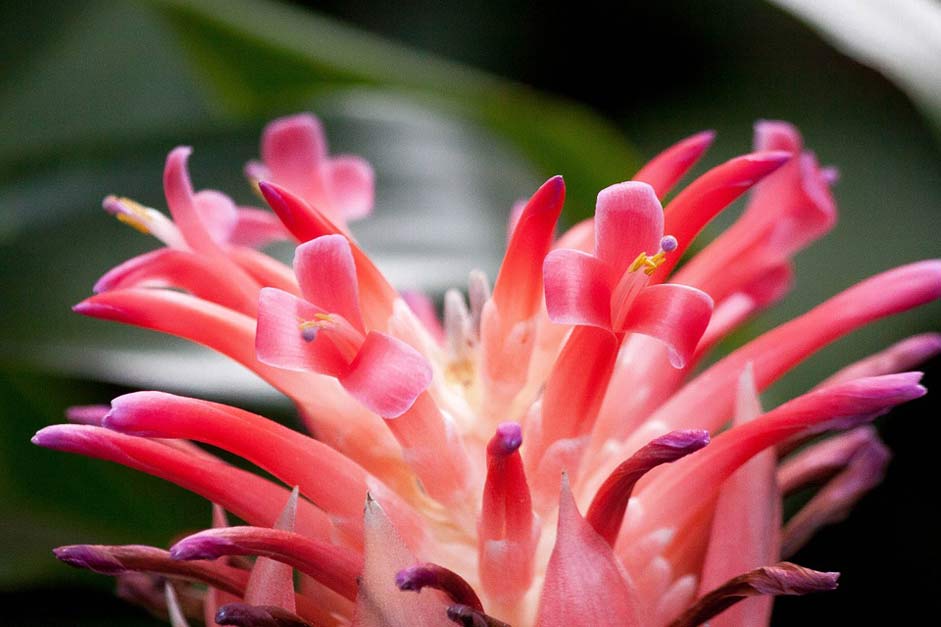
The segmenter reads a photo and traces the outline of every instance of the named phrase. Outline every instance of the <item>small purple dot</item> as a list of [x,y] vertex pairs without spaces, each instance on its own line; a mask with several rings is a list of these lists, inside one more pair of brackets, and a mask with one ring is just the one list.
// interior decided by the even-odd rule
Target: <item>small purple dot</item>
[[311,342],[315,340],[318,332],[318,328],[313,326],[308,327],[304,327],[301,334],[304,341]]
[[671,252],[677,249],[678,243],[677,239],[671,235],[667,235],[662,238],[660,244],[661,249],[665,252]]

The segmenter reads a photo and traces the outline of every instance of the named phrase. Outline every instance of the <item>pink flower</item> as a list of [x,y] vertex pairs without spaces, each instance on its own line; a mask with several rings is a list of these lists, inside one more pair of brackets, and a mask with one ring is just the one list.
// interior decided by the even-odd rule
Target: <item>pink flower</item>
[[[794,128],[784,122],[759,122],[754,153],[730,160],[700,176],[662,208],[661,200],[707,149],[713,134],[698,134],[661,153],[633,178],[600,191],[595,217],[554,238],[566,191],[561,176],[550,179],[513,215],[504,262],[491,290],[481,272],[471,273],[468,303],[458,290],[445,294],[443,324],[426,296],[396,292],[347,232],[346,220],[364,215],[372,206],[372,170],[357,157],[328,157],[318,120],[304,114],[276,121],[264,131],[262,164],[249,164],[248,173],[275,214],[237,206],[217,191],[193,191],[186,168],[187,148],[171,151],[163,178],[171,218],[125,199],[106,198],[106,209],[166,244],[107,273],[75,311],[184,337],[227,355],[291,398],[315,439],[235,407],[158,392],[127,393],[107,405],[71,408],[70,424],[44,428],[32,440],[40,446],[106,459],[162,477],[214,502],[213,526],[170,547],[74,545],[54,550],[67,563],[118,577],[124,594],[150,606],[165,605],[173,625],[185,625],[195,603],[208,623],[251,626],[313,625],[398,626],[455,624],[466,625],[760,625],[769,622],[772,596],[834,589],[838,575],[784,562],[821,526],[839,518],[880,479],[889,456],[868,421],[921,394],[920,373],[906,371],[941,350],[941,335],[918,335],[841,371],[815,389],[771,410],[762,409],[758,394],[814,351],[876,319],[909,309],[941,296],[941,261],[914,262],[866,280],[693,374],[713,344],[786,293],[792,279],[792,256],[835,224],[834,171],[819,167]],[[750,189],[750,201],[739,221],[674,272],[679,258],[710,219]],[[825,478],[824,487],[786,524],[781,520],[781,496]],[[252,248],[279,236],[298,240],[292,269]],[[209,445],[243,458],[277,480],[239,469],[199,445]],[[224,511],[247,523],[230,527]],[[836,434],[804,447],[809,437]]]

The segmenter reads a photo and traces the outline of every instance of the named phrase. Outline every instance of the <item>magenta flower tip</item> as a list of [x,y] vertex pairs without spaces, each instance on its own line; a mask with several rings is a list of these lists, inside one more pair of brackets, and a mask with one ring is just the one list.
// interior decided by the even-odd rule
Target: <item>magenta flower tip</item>
[[180,561],[203,560],[213,560],[227,553],[235,544],[225,539],[215,536],[205,536],[198,534],[183,539],[170,548],[170,558]]
[[434,570],[422,565],[415,565],[402,570],[397,573],[395,577],[396,586],[403,591],[420,591],[422,588],[437,585],[438,579]]
[[522,443],[522,428],[518,423],[512,422],[505,422],[497,426],[496,432],[487,450],[492,454],[502,456],[509,455],[518,450]]
[[126,568],[121,562],[105,552],[89,545],[70,545],[53,549],[53,553],[57,559],[73,567],[85,569],[104,575],[114,575],[125,572]]
[[244,603],[236,602],[221,606],[214,617],[216,623],[220,625],[233,625],[241,627],[309,627],[310,624],[287,610],[273,606],[256,606]]
[[675,451],[676,456],[681,457],[698,450],[709,444],[710,440],[710,436],[708,431],[699,429],[691,430],[677,430],[664,435],[651,442],[651,445],[654,445]]

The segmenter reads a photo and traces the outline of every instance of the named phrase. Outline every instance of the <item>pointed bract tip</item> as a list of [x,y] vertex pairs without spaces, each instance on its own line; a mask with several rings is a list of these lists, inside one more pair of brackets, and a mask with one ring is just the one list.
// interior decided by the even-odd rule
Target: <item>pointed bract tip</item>
[[682,457],[705,447],[710,441],[710,435],[708,431],[697,429],[691,430],[681,430],[673,431],[657,438],[650,442],[648,446],[664,449],[665,453]]
[[789,562],[781,562],[773,566],[762,567],[743,576],[744,581],[758,593],[768,595],[800,595],[812,592],[833,590],[838,587],[839,572],[823,572],[805,568]]
[[72,406],[66,409],[65,414],[66,419],[71,423],[97,426],[100,426],[105,417],[110,410],[110,406],[106,405],[97,404],[93,405]]
[[116,319],[121,318],[122,310],[114,305],[95,302],[91,298],[78,303],[72,307],[72,311],[78,314],[94,318],[111,319]]
[[522,428],[518,423],[512,422],[505,422],[498,425],[495,434],[488,444],[487,450],[489,454],[497,456],[506,456],[511,454],[518,450],[522,443]]
[[113,575],[125,572],[126,569],[122,563],[106,552],[92,545],[70,545],[53,549],[53,553],[57,559],[71,566],[88,570],[105,575]]

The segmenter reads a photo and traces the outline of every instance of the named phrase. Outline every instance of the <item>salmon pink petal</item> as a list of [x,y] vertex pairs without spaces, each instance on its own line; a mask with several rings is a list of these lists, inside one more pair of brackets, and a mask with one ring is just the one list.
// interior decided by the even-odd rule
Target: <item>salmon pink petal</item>
[[670,362],[676,368],[682,368],[692,356],[700,339],[707,328],[712,311],[713,303],[711,298],[703,292],[694,288],[675,284],[664,284],[647,287],[638,294],[626,316],[622,328],[618,331],[638,333],[659,339],[667,346]]
[[292,269],[284,263],[257,250],[243,246],[232,246],[227,251],[230,258],[257,282],[261,287],[275,287],[300,297],[300,290],[295,276]]
[[378,332],[370,332],[347,372],[338,378],[347,391],[371,411],[387,418],[396,418],[408,410],[419,396],[431,384],[432,372],[430,364],[418,351],[400,340]]
[[835,435],[810,445],[784,460],[780,465],[777,472],[777,480],[783,494],[787,494],[812,484],[828,479],[844,468],[861,447],[879,441],[879,437],[875,428],[870,425],[864,425],[841,434]]
[[560,500],[557,539],[548,564],[536,622],[537,627],[555,627],[561,625],[572,627],[592,627],[615,624],[627,627],[640,627],[646,623],[640,614],[638,600],[634,598],[634,592],[610,546],[580,515],[566,479],[563,479]]
[[436,590],[427,590],[421,594],[405,595],[395,586],[395,577],[398,572],[416,563],[416,558],[408,549],[381,507],[372,498],[367,498],[365,513],[365,562],[356,599],[356,608],[353,618],[353,627],[441,627],[448,605],[446,596]]
[[177,542],[170,550],[170,555],[177,560],[212,560],[225,556],[238,556],[257,555],[294,567],[350,600],[355,598],[357,590],[356,579],[363,567],[363,560],[355,551],[336,546],[326,541],[304,537],[300,534],[284,530],[255,527],[227,527],[207,530],[191,535]]
[[[701,577],[700,590],[705,594],[738,574],[780,560],[781,493],[776,482],[777,455],[774,449],[766,449],[744,464],[722,484],[714,511],[708,547]],[[772,602],[769,598],[744,601],[717,617],[710,623],[716,627],[736,627],[767,624],[771,618]],[[739,379],[737,408],[733,426],[743,424],[756,419],[762,412],[750,365]]]
[[333,342],[316,335],[316,327],[309,327],[315,332],[309,333],[304,323],[317,321],[319,316],[327,315],[324,310],[283,291],[272,288],[263,288],[260,293],[255,349],[258,359],[263,363],[280,368],[299,371],[312,371],[333,376],[339,376],[347,371],[348,363]]
[[237,220],[229,238],[229,242],[234,245],[255,248],[262,248],[274,242],[289,239],[290,235],[275,214],[265,210],[248,207],[239,207],[237,214]]
[[295,251],[294,268],[304,299],[327,312],[339,314],[358,329],[364,331],[358,298],[356,271],[348,240],[343,235],[325,235],[302,244]]
[[[344,231],[322,213],[309,205],[295,195],[272,183],[260,182],[259,187],[264,197],[288,230],[302,243],[323,235],[339,234],[345,235]],[[350,245],[356,268],[360,303],[367,328],[384,328],[385,324],[392,312],[393,303],[398,295],[372,261],[352,240]]]
[[414,290],[406,290],[401,292],[401,298],[408,306],[411,311],[415,315],[438,344],[443,344],[445,338],[444,329],[435,309],[434,301],[427,295],[421,292]]
[[545,259],[544,272],[546,306],[550,319],[557,324],[588,325],[609,329],[611,325],[610,303],[611,299],[611,288],[608,274],[603,263],[594,256],[580,251],[568,249],[560,249],[551,252]]
[[666,277],[698,234],[715,216],[756,183],[779,168],[791,158],[790,152],[771,151],[740,156],[710,170],[695,180],[675,197],[664,209],[664,231],[676,237],[678,244],[677,248],[658,269],[653,275],[653,281],[660,282]]
[[209,254],[222,255],[218,245],[204,219],[195,195],[187,168],[187,160],[192,151],[189,147],[176,147],[167,157],[164,173],[164,190],[168,206],[174,221],[189,246],[195,251]]
[[264,129],[261,142],[261,157],[271,176],[275,181],[298,194],[306,196],[316,184],[315,179],[327,153],[326,139],[320,121],[312,114],[305,113],[281,118],[268,124]]
[[660,153],[635,174],[631,180],[648,183],[652,187],[659,198],[663,198],[669,191],[700,158],[712,143],[715,137],[715,131],[703,131],[681,141]]
[[561,176],[555,176],[546,181],[533,195],[527,203],[514,229],[493,288],[492,298],[507,329],[518,322],[532,318],[542,301],[542,271],[543,261],[551,247],[555,229],[565,198],[565,185]]
[[114,268],[99,279],[94,286],[95,294],[130,287],[155,285],[175,287],[189,292],[193,295],[249,315],[254,315],[257,308],[257,290],[243,291],[238,284],[229,280],[228,269],[206,256],[179,249],[162,248],[135,257]]
[[[104,428],[82,425],[57,425],[41,429],[31,441],[41,447],[76,453],[121,464],[167,480],[204,497],[252,524],[267,526],[273,524],[289,492],[258,476],[236,468],[217,459],[194,455],[147,439],[125,435]],[[299,531],[312,537],[331,537],[334,527],[323,512],[305,501],[299,510],[297,522]],[[230,488],[234,485],[241,486],[237,491]]]
[[215,190],[202,190],[193,194],[193,202],[204,226],[209,234],[215,242],[221,245],[228,243],[238,221],[238,211],[234,202],[227,195]]
[[875,376],[900,372],[912,369],[941,353],[941,334],[935,333],[925,333],[905,339],[879,352],[842,369],[820,384],[822,386],[863,377]]
[[332,207],[336,209],[341,217],[347,220],[361,219],[369,215],[372,210],[374,202],[374,173],[371,165],[364,159],[354,156],[339,156],[328,159],[322,166],[325,187]]
[[[295,610],[293,568],[289,565],[261,555],[253,564],[245,595],[245,602],[254,605],[272,605],[281,607],[292,612]],[[294,531],[299,489],[295,487],[273,527],[274,529],[292,532]],[[173,552],[171,548],[171,557]]]
[[626,182],[610,186],[598,193],[595,217],[595,255],[608,266],[611,281],[616,281],[641,252],[652,256],[659,251],[661,239],[664,233],[663,210],[652,187],[646,183],[636,182]]

